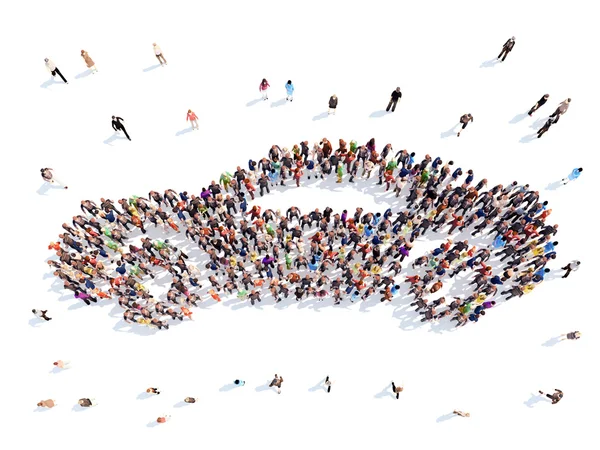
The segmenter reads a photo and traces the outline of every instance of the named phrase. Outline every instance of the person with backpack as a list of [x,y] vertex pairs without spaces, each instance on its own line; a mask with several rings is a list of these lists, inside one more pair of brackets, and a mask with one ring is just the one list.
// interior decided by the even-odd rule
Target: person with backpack
[[398,102],[401,99],[402,95],[400,88],[401,87],[397,87],[391,94],[391,96],[390,100],[386,109],[386,112],[389,112],[390,108],[392,109],[392,112],[394,112]]

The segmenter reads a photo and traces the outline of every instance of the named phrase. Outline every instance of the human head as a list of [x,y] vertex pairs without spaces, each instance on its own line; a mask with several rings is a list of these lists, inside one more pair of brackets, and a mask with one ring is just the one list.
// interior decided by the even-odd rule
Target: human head
[[292,84],[292,82],[293,81],[289,80],[288,79],[287,84]]
[[114,114],[112,117],[113,121],[115,118]]
[[571,102],[571,98],[568,98],[567,101],[567,103],[570,103]]
[[262,84],[266,84],[267,82],[267,81],[264,77],[262,80]]
[[47,62],[50,60],[47,58],[45,58],[44,61]]
[[583,168],[578,168],[578,171],[581,172],[583,171]]

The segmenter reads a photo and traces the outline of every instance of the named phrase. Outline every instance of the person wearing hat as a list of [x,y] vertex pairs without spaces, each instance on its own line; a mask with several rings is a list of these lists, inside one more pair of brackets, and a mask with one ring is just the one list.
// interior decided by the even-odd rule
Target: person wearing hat
[[505,42],[501,51],[497,58],[498,59],[502,58],[502,61],[504,61],[506,57],[512,50],[515,44],[515,37],[513,36]]
[[45,61],[45,65],[47,69],[51,74],[54,77],[58,74],[64,82],[64,83],[68,84],[68,82],[54,63],[53,61],[48,58],[45,58],[44,61]]
[[112,118],[112,128],[117,132],[120,130],[122,130],[126,136],[128,140],[132,141],[131,140],[123,124],[120,122],[124,120],[123,118],[117,117],[113,115]]
[[392,112],[394,112],[397,104],[402,95],[400,88],[401,87],[397,87],[391,94],[391,96],[390,100],[386,109],[386,112],[389,112],[390,108],[392,109]]

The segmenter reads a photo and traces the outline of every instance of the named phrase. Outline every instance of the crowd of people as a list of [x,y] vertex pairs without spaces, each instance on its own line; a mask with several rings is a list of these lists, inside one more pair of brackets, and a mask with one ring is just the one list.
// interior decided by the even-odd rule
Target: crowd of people
[[[486,178],[476,180],[473,170],[464,170],[451,162],[425,155],[421,160],[406,150],[395,151],[389,143],[379,150],[373,137],[364,145],[339,139],[336,147],[326,138],[310,147],[305,140],[289,149],[273,145],[265,157],[226,173],[196,194],[169,189],[163,192],[151,191],[146,198],[135,195],[117,200],[81,201],[81,211],[49,247],[57,256],[47,261],[68,291],[87,304],[103,299],[115,299],[124,310],[123,321],[167,330],[172,322],[191,318],[198,302],[234,296],[253,305],[270,295],[275,304],[290,296],[297,301],[332,297],[334,304],[374,299],[387,303],[399,298],[403,284],[407,286],[404,296],[420,315],[421,322],[448,319],[460,326],[481,320],[503,297],[506,301],[532,291],[550,270],[547,266],[556,256],[558,225],[547,223],[552,210],[528,184],[513,183],[488,187]],[[249,201],[291,184],[298,186],[335,176],[337,183],[372,183],[384,192],[393,191],[400,201],[396,210],[376,211],[335,211],[330,207],[301,212],[295,205],[283,212],[248,205]],[[417,239],[434,234],[447,238],[443,244],[407,263]],[[149,290],[153,280],[162,269],[168,271],[173,281],[165,295],[156,296]],[[468,277],[468,289],[447,299],[437,294],[456,277]],[[194,262],[174,240],[185,235],[201,252],[203,258]],[[159,228],[169,235],[164,239],[150,238],[148,228]],[[479,239],[477,246],[468,240]]]

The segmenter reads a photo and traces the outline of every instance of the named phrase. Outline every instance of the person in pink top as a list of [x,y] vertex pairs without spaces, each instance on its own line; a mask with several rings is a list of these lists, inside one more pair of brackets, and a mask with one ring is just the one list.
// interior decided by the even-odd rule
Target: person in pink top
[[259,86],[259,91],[260,93],[261,91],[263,100],[268,100],[268,89],[270,86],[266,79],[263,79]]
[[196,114],[190,109],[189,109],[187,114],[186,121],[190,121],[191,125],[192,125],[192,129],[199,129],[198,123],[197,120],[198,118]]

